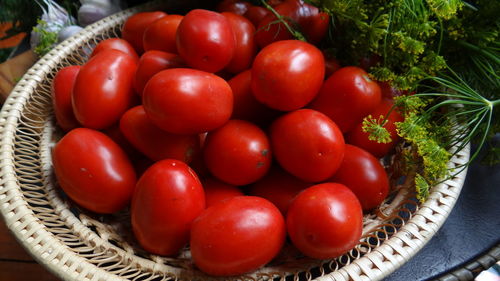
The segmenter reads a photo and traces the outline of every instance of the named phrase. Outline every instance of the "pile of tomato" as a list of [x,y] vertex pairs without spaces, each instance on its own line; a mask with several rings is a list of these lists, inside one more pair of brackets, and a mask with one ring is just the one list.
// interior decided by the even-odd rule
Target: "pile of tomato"
[[[330,259],[343,254],[358,243],[362,232],[363,212],[377,208],[389,192],[388,175],[378,159],[389,153],[398,139],[394,123],[402,120],[397,110],[387,115],[392,106],[390,87],[382,87],[361,68],[354,66],[341,67],[314,45],[324,39],[330,18],[315,7],[298,0],[272,1],[275,12],[284,16],[290,25],[301,30],[309,43],[293,39],[292,35],[270,10],[237,0],[222,1],[216,11],[195,9],[182,16],[158,11],[133,14],[123,25],[122,37],[103,40],[96,46],[87,62],[81,66],[68,66],[59,71],[53,81],[52,92],[57,123],[66,133],[53,149],[53,164],[59,185],[73,201],[92,212],[108,214],[130,207],[132,230],[138,242],[145,250],[158,255],[175,256],[188,244],[194,262],[200,270],[213,275],[238,275],[254,270],[268,263],[279,253],[287,239],[305,255],[320,259]],[[389,143],[372,142],[362,128],[363,118],[370,114],[383,119],[393,141]]]

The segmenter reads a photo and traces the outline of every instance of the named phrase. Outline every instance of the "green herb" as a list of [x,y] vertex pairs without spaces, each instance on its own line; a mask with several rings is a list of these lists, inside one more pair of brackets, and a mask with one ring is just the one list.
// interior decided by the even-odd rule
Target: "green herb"
[[57,43],[58,33],[56,32],[49,31],[47,27],[47,23],[46,22],[42,20],[38,20],[38,25],[33,28],[34,32],[38,33],[39,38],[39,42],[37,46],[35,47],[34,52],[40,56],[44,55],[52,49],[53,45]]

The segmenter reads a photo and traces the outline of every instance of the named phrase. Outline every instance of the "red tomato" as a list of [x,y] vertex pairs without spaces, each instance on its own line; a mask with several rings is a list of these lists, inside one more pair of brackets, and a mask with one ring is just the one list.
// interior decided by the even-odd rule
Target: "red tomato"
[[341,68],[339,61],[334,57],[327,55],[325,55],[325,79],[326,79],[332,75],[335,72]]
[[96,129],[103,129],[112,125],[118,121],[123,113],[133,104],[135,95],[132,89],[132,82],[134,74],[136,70],[136,62],[132,57],[121,51],[112,49],[110,50],[103,50],[89,60],[86,64],[82,66],[75,82],[72,94],[72,103],[74,112],[77,119],[84,127]]
[[143,92],[143,104],[147,114],[155,125],[168,132],[179,134],[194,134],[206,132],[212,130],[221,126],[228,121],[232,112],[233,98],[231,89],[225,80],[213,74],[193,69],[189,69],[177,68],[164,70],[152,77],[147,84]]
[[139,57],[137,54],[135,50],[129,42],[123,39],[117,38],[110,38],[102,41],[97,44],[92,53],[89,57],[92,57],[104,50],[114,49],[117,50],[121,51],[133,57],[135,61],[139,61]]
[[235,48],[233,56],[231,60],[224,70],[226,70],[232,73],[239,73],[245,70],[250,68],[254,58],[257,52],[257,46],[254,39],[255,28],[251,22],[243,16],[228,12],[225,12],[221,14],[226,17],[230,24],[234,34],[235,42]]
[[198,135],[175,135],[162,130],[154,125],[147,116],[143,106],[137,106],[124,113],[120,121],[120,130],[130,143],[137,149],[152,160],[157,161],[164,159],[174,159],[182,161],[186,163],[190,163],[194,156],[200,152],[200,140]]
[[133,15],[128,18],[125,22],[122,29],[122,38],[128,41],[134,48],[138,54],[142,54],[144,52],[143,41],[144,32],[149,25],[154,22],[158,19],[167,16],[167,14],[158,10],[153,12],[140,12]]
[[267,16],[272,13],[269,10],[263,7],[259,6],[250,6],[244,16],[248,19],[253,23],[255,27],[259,26],[260,22]]
[[239,15],[244,15],[247,11],[252,5],[248,2],[239,0],[223,0],[217,5],[216,10],[216,11],[221,13],[224,12],[230,12]]
[[392,142],[386,143],[380,143],[376,141],[369,140],[369,133],[363,131],[362,122],[356,125],[346,136],[346,142],[362,148],[379,158],[388,154],[395,145],[396,145],[400,138],[397,132],[395,122],[403,122],[403,118],[396,108],[391,111],[394,103],[390,100],[384,100],[370,113],[373,118],[382,120],[387,117],[387,123],[383,127],[387,129],[390,134]]
[[361,237],[363,224],[363,217],[360,204],[356,197],[348,188],[341,184],[333,183],[323,183],[308,188],[297,195],[297,196],[290,206],[287,214],[286,221],[288,233],[294,245],[304,254],[310,257],[318,259],[331,259],[340,256],[355,246],[359,241]]
[[180,249],[188,243],[192,221],[205,209],[205,198],[203,188],[195,173],[184,162],[168,159],[156,163],[146,170],[137,183],[131,206],[131,220],[133,232],[142,247],[149,252],[160,255],[169,256],[176,255]]
[[136,175],[133,167],[123,150],[103,133],[88,128],[77,128],[66,134],[55,146],[52,154],[53,166],[59,185],[69,197],[84,208],[97,213],[114,213],[124,208],[129,203],[136,183]]
[[287,171],[293,175],[307,182],[317,182],[325,180],[332,176],[341,164],[344,153],[344,140],[342,134],[334,122],[322,113],[308,109],[301,109],[284,115],[274,121],[271,127],[271,133],[270,135],[273,152],[278,163]]
[[389,181],[385,169],[375,157],[366,151],[355,146],[347,144],[345,148],[345,153],[343,161],[340,167],[332,178],[333,181],[343,184],[353,191],[356,195],[365,211],[370,210],[380,205],[385,198],[387,197],[389,189]]
[[274,168],[261,179],[250,186],[248,192],[250,195],[262,197],[270,201],[280,210],[283,215],[286,215],[289,206],[298,193],[311,185],[289,174],[278,167]]
[[56,74],[52,83],[51,92],[55,116],[57,123],[65,132],[80,126],[73,112],[71,97],[72,90],[77,76],[81,66],[69,66],[61,69]]
[[184,67],[185,65],[184,61],[176,54],[168,53],[155,50],[150,51],[146,51],[141,57],[138,64],[133,83],[134,89],[141,97],[146,84],[153,75],[163,70],[171,68],[175,68]]
[[326,80],[318,94],[314,100],[310,105],[311,108],[319,111],[325,114],[329,117],[338,125],[342,132],[348,132],[357,124],[379,104],[381,100],[381,93],[380,88],[376,82],[370,79],[368,75],[363,69],[356,67],[348,66],[340,69],[334,73]]
[[256,181],[261,178],[266,174],[270,167],[272,156],[269,141],[265,133],[257,126],[249,122],[241,120],[231,120],[223,126],[213,131],[208,133],[204,148],[204,159],[207,167],[215,177],[225,182],[236,185],[245,185]]
[[377,81],[379,82],[377,82],[381,89],[382,97],[385,99],[389,99],[391,100],[397,97],[408,94],[408,91],[398,89],[392,86],[390,82],[386,81],[386,82]]
[[135,163],[136,160],[145,156],[135,148],[134,147],[126,138],[121,132],[119,127],[119,123],[117,123],[101,131],[102,132],[112,139],[115,143],[119,145],[127,155],[131,161]]
[[278,254],[284,243],[286,235],[284,219],[278,209],[270,202],[262,198],[251,196],[238,196],[208,208],[193,222],[191,232],[190,247],[194,263],[201,270],[211,275],[224,276],[237,275],[252,271],[269,262]]
[[148,25],[144,32],[143,37],[143,46],[145,51],[153,50],[157,50],[172,53],[177,53],[176,39],[176,35],[177,29],[179,25],[183,18],[183,16],[179,15],[168,15],[158,19],[152,23]]
[[285,111],[290,111],[301,108],[310,102],[317,94],[323,82],[325,68],[323,55],[315,46],[298,40],[287,40],[273,43],[259,52],[254,61],[252,68],[252,90],[257,100],[274,109]]
[[206,207],[208,208],[218,203],[229,199],[238,196],[244,196],[243,192],[236,186],[225,183],[213,178],[209,178],[202,181],[203,187],[205,192],[206,202]]
[[221,70],[229,64],[233,56],[235,49],[235,38],[229,21],[221,14],[211,11],[199,9],[195,9],[187,13],[178,28],[177,37],[177,48],[180,55],[187,63],[191,67],[209,72],[216,72]]

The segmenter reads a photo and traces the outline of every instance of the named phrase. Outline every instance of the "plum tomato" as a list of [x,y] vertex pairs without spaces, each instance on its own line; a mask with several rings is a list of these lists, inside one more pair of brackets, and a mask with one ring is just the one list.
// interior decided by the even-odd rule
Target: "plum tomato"
[[318,259],[329,259],[337,257],[343,254],[355,246],[359,241],[361,237],[363,224],[363,216],[360,204],[354,193],[345,186],[337,183],[324,183],[312,186],[299,193],[289,207],[286,219],[286,223],[289,236],[292,242],[301,252],[307,256]]
[[230,62],[224,69],[231,73],[239,73],[251,67],[254,58],[257,52],[257,46],[254,39],[255,28],[251,22],[243,16],[228,12],[223,12],[222,15],[226,17],[232,28],[235,40],[235,48],[233,56]]
[[280,251],[285,241],[286,233],[284,219],[279,210],[269,201],[260,197],[248,196],[237,196],[206,209],[201,214],[192,224],[190,245],[193,261],[198,268],[211,275],[222,276],[237,275],[252,271],[270,262]]
[[323,84],[325,67],[323,53],[313,45],[297,40],[286,40],[284,41],[279,41],[267,46],[258,53],[253,63],[252,70],[252,91],[258,101],[274,109],[285,111],[290,111],[298,109],[309,103],[317,94]]
[[176,39],[176,35],[177,29],[179,25],[183,18],[183,16],[179,15],[168,15],[158,19],[152,23],[148,25],[144,32],[143,37],[143,46],[145,51],[153,50],[157,50],[166,52],[171,53],[177,53]]
[[127,41],[123,39],[117,38],[110,38],[102,41],[97,44],[92,53],[90,57],[96,56],[95,55],[104,50],[113,49],[121,51],[133,57],[135,61],[139,61],[139,57],[137,53],[131,44]]
[[126,207],[130,201],[136,182],[136,176],[133,166],[123,150],[105,134],[95,130],[84,128],[76,128],[67,133],[55,146],[52,152],[52,158],[55,175],[60,186],[71,199],[84,208],[97,213],[114,213]]
[[331,179],[331,180],[345,185],[352,190],[359,200],[362,206],[363,210],[368,211],[380,205],[387,196],[389,191],[389,182],[387,174],[384,168],[378,160],[378,159],[366,151],[353,145],[346,144],[344,158],[340,167]]
[[159,11],[154,11],[152,12],[140,12],[133,15],[128,18],[125,22],[122,29],[122,38],[129,42],[134,48],[138,54],[142,54],[144,52],[143,41],[144,32],[149,25],[154,22],[158,19],[167,16],[167,14],[163,12]]
[[244,15],[247,11],[252,5],[248,2],[239,0],[223,0],[217,5],[216,10],[216,11],[221,13],[226,12],[230,12],[239,15]]
[[208,178],[201,181],[205,192],[206,204],[206,209],[218,203],[229,199],[238,196],[244,196],[244,193],[237,187],[233,185],[225,183],[221,181],[214,178]]
[[198,178],[192,169],[180,160],[167,159],[157,162],[146,170],[137,183],[134,193],[131,206],[131,221],[133,231],[140,245],[146,250],[152,253],[165,256],[175,256],[181,248],[185,246],[189,240],[192,221],[205,209],[205,198],[203,188]]
[[76,119],[85,127],[96,129],[104,129],[116,123],[127,109],[133,105],[135,96],[132,87],[132,82],[137,66],[136,61],[129,55],[119,50],[109,49],[100,52],[89,60],[86,64],[82,66],[76,78],[72,94],[72,104]]
[[190,67],[201,70],[214,73],[223,69],[229,64],[234,54],[236,42],[231,25],[227,19],[221,14],[216,12],[200,9],[195,9],[187,13],[179,25],[176,39],[177,49],[180,55]]
[[340,69],[335,72],[326,80],[318,94],[309,107],[325,114],[333,120],[344,133],[349,131],[357,124],[379,104],[381,100],[381,92],[380,88],[376,82],[370,79],[368,74],[362,69],[357,67],[349,66]]
[[264,176],[270,168],[272,158],[270,144],[267,136],[259,127],[247,121],[239,120],[230,120],[223,126],[215,130],[208,133],[203,150],[205,163],[210,172],[217,178],[227,183],[235,185],[245,185],[256,181]]
[[252,22],[255,27],[259,26],[260,22],[267,16],[272,13],[269,10],[263,7],[259,6],[250,6],[244,15],[251,22]]
[[51,86],[51,93],[56,121],[63,131],[68,131],[80,126],[73,112],[71,96],[74,84],[79,71],[80,71],[81,66],[68,66],[59,70],[55,76]]
[[344,139],[342,134],[334,122],[325,115],[317,111],[309,109],[301,109],[285,114],[272,122],[270,136],[272,148],[275,158],[282,168],[298,178],[308,182],[319,182],[327,179],[333,175],[340,165],[342,161],[344,153]]
[[206,132],[218,128],[228,121],[232,113],[233,99],[231,88],[225,80],[211,73],[193,69],[176,68],[161,71],[152,77],[146,85],[143,92],[143,104],[148,116],[155,125],[168,132],[179,134],[194,134]]

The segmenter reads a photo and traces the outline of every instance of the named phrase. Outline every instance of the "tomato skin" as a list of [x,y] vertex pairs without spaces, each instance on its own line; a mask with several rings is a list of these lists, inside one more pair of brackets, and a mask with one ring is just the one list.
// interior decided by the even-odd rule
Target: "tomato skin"
[[218,203],[229,199],[238,196],[244,196],[244,193],[237,187],[233,185],[228,184],[214,178],[208,178],[202,181],[202,182],[205,193],[206,201],[206,209]]
[[259,26],[260,22],[267,16],[272,13],[269,10],[263,7],[259,6],[250,6],[244,15],[245,17],[253,23],[255,27]]
[[317,94],[323,82],[325,68],[323,55],[315,46],[298,40],[286,40],[276,42],[264,48],[257,54],[252,67],[252,91],[258,101],[274,109],[285,111],[290,111],[301,108],[310,102]]
[[107,214],[116,212],[124,208],[130,201],[136,182],[136,176],[133,166],[122,149],[108,137],[101,132],[85,128],[77,128],[67,133],[55,146],[52,152],[53,167],[59,184],[64,191],[70,198],[83,207],[94,212]]
[[142,247],[149,252],[160,255],[167,256],[176,255],[181,248],[188,242],[192,221],[205,209],[205,198],[203,188],[195,173],[184,163],[177,160],[168,159],[157,162],[147,169],[138,181],[131,204],[131,219],[133,232]]
[[229,22],[233,31],[235,42],[235,48],[233,56],[231,60],[225,69],[231,73],[239,73],[251,67],[254,58],[257,52],[257,46],[254,39],[255,28],[251,22],[243,16],[228,12],[223,12],[222,14]]
[[143,41],[144,32],[149,25],[154,22],[158,19],[167,16],[167,14],[158,10],[153,12],[140,12],[133,15],[128,18],[125,22],[122,29],[122,38],[129,42],[134,48],[138,54],[142,54],[144,52]]
[[317,182],[325,180],[332,176],[341,164],[344,153],[344,139],[342,134],[334,122],[320,112],[309,109],[301,109],[286,114],[275,120],[271,126],[271,131],[270,136],[272,148],[275,158],[282,168],[298,178],[307,182]]
[[230,12],[239,15],[244,15],[247,11],[252,5],[249,2],[237,0],[223,0],[217,5],[216,10],[216,11],[221,13],[226,12]]
[[206,132],[212,130],[221,126],[228,121],[232,113],[233,99],[232,92],[230,87],[225,80],[213,74],[206,72],[193,69],[176,68],[164,70],[153,76],[146,85],[143,94],[143,104],[148,116],[155,125],[168,132],[179,134],[194,134]]
[[270,144],[266,134],[257,126],[249,122],[241,120],[230,120],[223,126],[215,130],[208,133],[204,147],[204,159],[207,167],[214,176],[223,181],[235,185],[245,185],[256,181],[264,176],[270,168],[272,158]]
[[404,90],[396,89],[398,88],[393,87],[389,81],[384,81],[386,82],[377,81],[378,85],[380,86],[383,99],[387,99],[392,100],[396,97],[398,97],[404,95],[408,95],[408,91]]
[[179,15],[168,15],[158,19],[152,23],[148,25],[144,32],[143,37],[143,46],[145,51],[153,50],[157,50],[166,52],[171,53],[177,53],[176,39],[176,35],[177,29],[179,25],[183,18],[183,16]]
[[387,196],[389,191],[389,182],[387,174],[384,168],[376,158],[368,152],[362,149],[352,145],[346,144],[344,158],[340,167],[332,178],[332,181],[340,183],[345,185],[352,190],[359,200],[362,206],[363,210],[368,211],[380,205]]
[[234,54],[236,42],[230,23],[224,16],[218,13],[211,11],[199,9],[195,9],[187,13],[179,25],[176,39],[177,49],[180,55],[190,67],[209,72],[216,72],[221,70],[229,64]]
[[340,69],[335,72],[327,79],[316,97],[311,103],[309,107],[325,114],[333,120],[343,132],[348,132],[379,104],[381,100],[381,93],[380,88],[376,82],[370,79],[368,75],[363,69],[356,67],[348,66]]
[[59,70],[55,76],[51,86],[51,93],[56,121],[59,126],[65,131],[71,130],[80,126],[73,112],[71,97],[72,90],[77,76],[81,66],[68,66]]
[[373,118],[378,119],[383,115],[382,120],[387,117],[387,123],[382,127],[386,128],[390,135],[392,141],[388,143],[379,143],[376,141],[369,140],[369,133],[363,131],[363,126],[362,122],[356,125],[346,136],[346,142],[359,147],[369,152],[376,157],[380,158],[388,154],[397,143],[400,138],[397,133],[396,122],[403,122],[403,118],[396,108],[390,111],[394,103],[392,100],[383,100],[370,114]]
[[343,254],[355,246],[359,241],[361,237],[363,224],[363,217],[360,204],[355,195],[346,186],[336,183],[325,183],[312,186],[299,193],[290,206],[287,214],[286,221],[288,233],[294,245],[304,254],[310,257],[318,259],[329,259],[337,257]]
[[185,63],[179,55],[170,53],[154,50],[144,52],[139,61],[136,72],[134,76],[133,85],[135,91],[141,96],[145,86],[151,77],[162,70],[173,68],[185,67]]
[[284,219],[278,209],[270,202],[262,198],[251,196],[238,196],[207,208],[192,224],[190,245],[192,257],[197,267],[210,275],[223,276],[239,275],[256,269],[272,260],[280,251],[284,243],[286,235]]
[[329,78],[332,74],[341,68],[341,66],[339,62],[336,58],[331,56],[325,55],[325,79]]
[[92,53],[89,57],[92,57],[96,55],[100,52],[104,50],[113,49],[121,51],[133,57],[136,62],[139,60],[139,55],[138,57],[137,53],[131,44],[127,41],[123,39],[117,38],[110,38],[102,41],[97,44]]
[[76,119],[85,127],[96,129],[103,129],[112,125],[118,121],[123,113],[133,104],[135,95],[132,89],[132,82],[134,74],[136,70],[136,63],[132,57],[118,50],[105,50],[100,52],[89,60],[86,64],[81,67],[75,82],[72,94],[72,104]]

